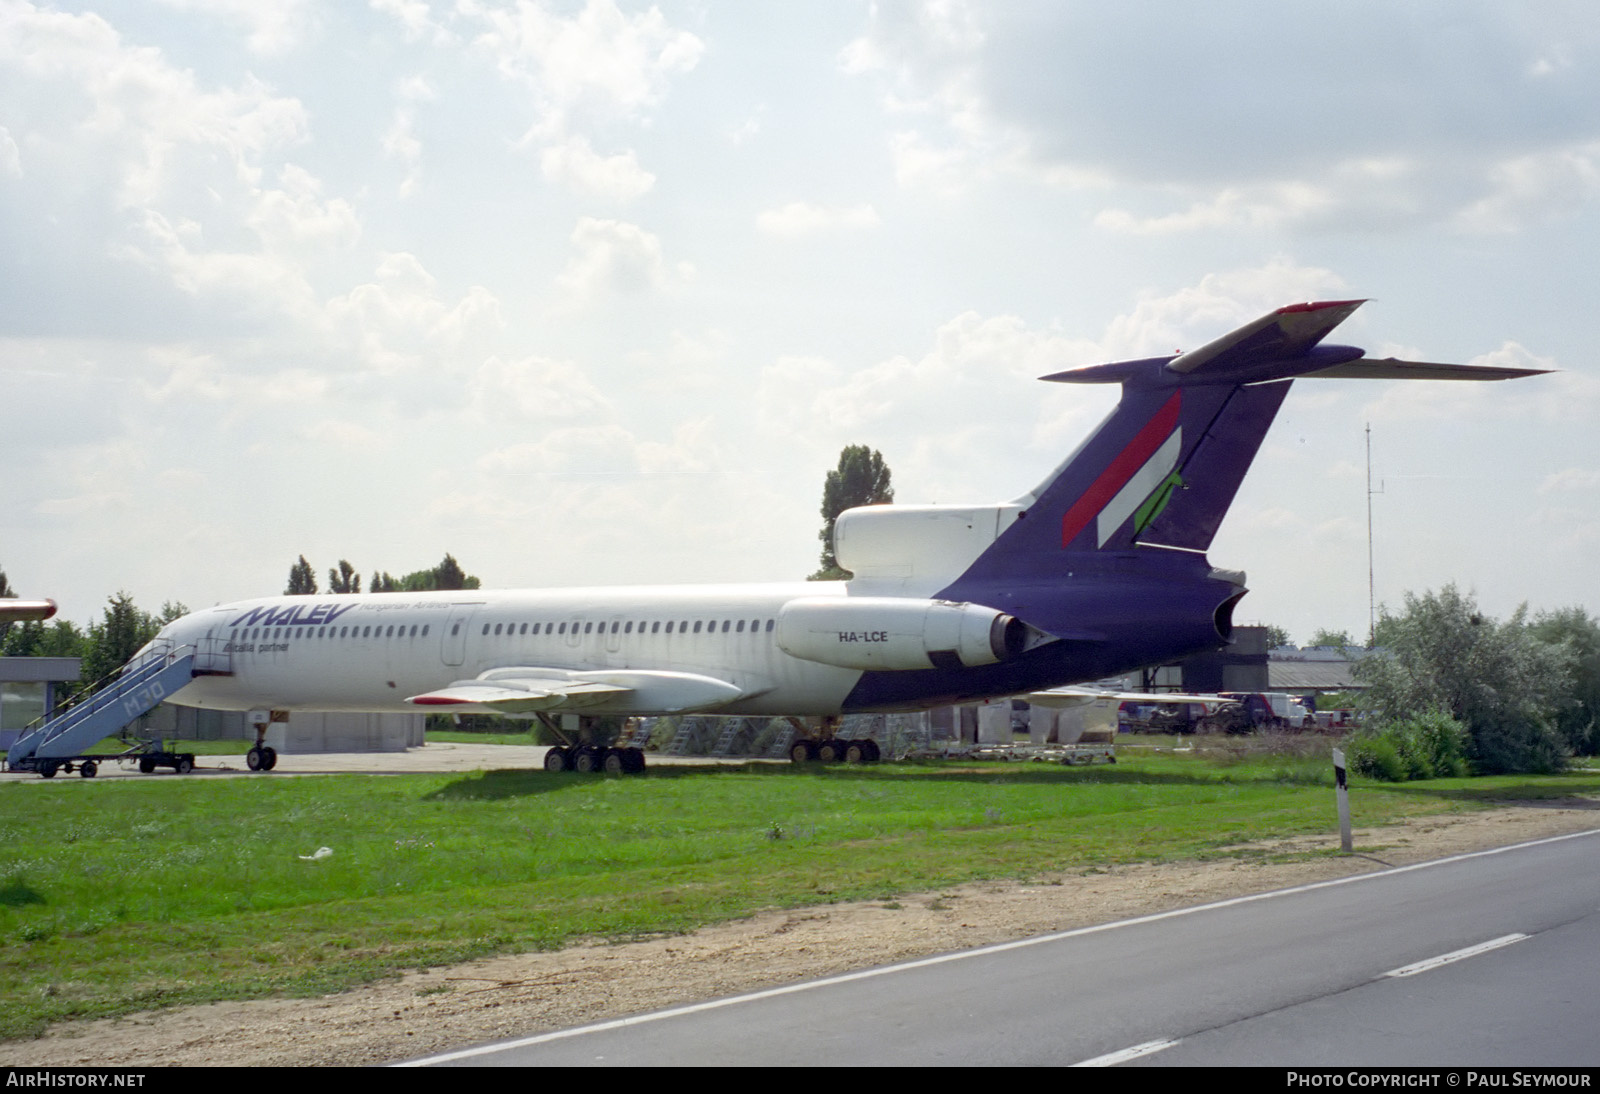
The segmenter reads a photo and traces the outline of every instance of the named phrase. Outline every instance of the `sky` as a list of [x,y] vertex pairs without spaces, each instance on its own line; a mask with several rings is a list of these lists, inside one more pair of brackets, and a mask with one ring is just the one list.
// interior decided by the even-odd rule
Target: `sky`
[[1600,14],[1585,0],[1298,3],[863,2],[451,0],[157,0],[85,3],[0,0],[0,566],[22,596],[54,596],[67,619],[89,622],[120,589],[150,611],[171,600],[193,607],[282,592],[295,559],[403,574],[453,555],[489,588],[800,579],[818,567],[821,483],[847,443],[881,450],[901,502],[996,503],[1032,489],[1106,414],[1116,390],[1037,382],[1063,367],[1191,349],[1284,303],[1371,298],[1330,340],[1409,358],[1557,369],[1508,384],[1297,382],[1209,555],[1251,578],[1237,620],[1278,624],[1303,643],[1320,627],[1365,636],[1368,620],[1367,427],[1371,438],[1373,575],[1380,605],[1455,582],[1493,616],[1577,605],[1600,615],[1600,331]]

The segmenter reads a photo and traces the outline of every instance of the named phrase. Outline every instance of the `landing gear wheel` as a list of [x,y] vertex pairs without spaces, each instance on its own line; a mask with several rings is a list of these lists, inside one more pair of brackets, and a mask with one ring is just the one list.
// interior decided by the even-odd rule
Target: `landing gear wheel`
[[149,774],[154,773],[157,765],[153,758],[146,756],[139,757],[138,765],[139,771],[143,774]]
[[186,754],[178,757],[176,761],[175,768],[178,774],[182,775],[190,773],[193,769],[193,756]]
[[262,769],[263,765],[263,750],[258,746],[252,746],[247,753],[247,767],[252,771],[258,771]]
[[644,752],[640,749],[635,747],[631,747],[623,751],[624,771],[630,774],[642,773],[646,767],[646,760]]
[[862,741],[850,741],[847,745],[844,755],[845,762],[854,765],[866,762],[866,750]]
[[836,763],[843,758],[846,750],[844,742],[831,738],[820,743],[817,747],[817,760],[826,764]]
[[58,765],[55,761],[49,760],[41,761],[38,771],[40,777],[47,779],[53,778],[56,774],[58,769]]
[[560,773],[570,770],[572,765],[570,755],[567,749],[557,746],[549,748],[544,759],[544,771],[552,773]]
[[881,751],[880,747],[876,741],[869,738],[862,742],[866,753],[865,762],[872,763],[878,763],[881,759]]
[[818,749],[815,742],[808,740],[802,740],[794,743],[790,750],[790,758],[794,764],[814,762],[818,759]]
[[577,750],[573,758],[573,768],[580,773],[593,773],[598,765],[595,751],[591,748],[585,747]]
[[97,772],[97,765],[95,761],[91,760],[85,760],[79,766],[79,773],[82,778],[94,778]]
[[264,746],[262,749],[262,760],[261,769],[265,771],[272,771],[276,766],[278,759],[278,755],[275,749],[270,746]]
[[627,770],[622,749],[610,748],[605,751],[602,762],[603,771],[609,775],[623,775]]

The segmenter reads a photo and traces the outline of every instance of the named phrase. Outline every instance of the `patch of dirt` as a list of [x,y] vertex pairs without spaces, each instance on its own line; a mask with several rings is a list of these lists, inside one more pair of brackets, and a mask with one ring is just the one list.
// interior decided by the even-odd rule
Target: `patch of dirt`
[[1572,799],[1459,816],[1431,817],[1356,833],[1356,856],[1329,856],[1337,840],[1302,838],[1239,846],[1207,861],[1136,865],[1084,871],[1030,883],[980,883],[896,899],[769,913],[679,936],[629,944],[579,946],[559,952],[502,957],[415,974],[319,999],[213,1004],[54,1027],[41,1039],[0,1044],[0,1066],[359,1065],[389,1062],[935,954],[1146,914],[1596,827],[1600,802]]

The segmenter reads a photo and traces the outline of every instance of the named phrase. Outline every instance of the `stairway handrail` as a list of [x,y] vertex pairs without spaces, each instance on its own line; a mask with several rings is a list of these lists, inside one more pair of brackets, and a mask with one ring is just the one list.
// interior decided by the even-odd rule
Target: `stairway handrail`
[[37,741],[35,747],[41,746],[121,698],[125,690],[135,686],[162,671],[184,656],[193,656],[196,652],[194,645],[175,645],[169,640],[162,640],[141,658],[130,661],[92,684],[93,691],[83,692],[48,715],[42,715],[24,726],[16,742],[20,744],[53,727],[55,731]]

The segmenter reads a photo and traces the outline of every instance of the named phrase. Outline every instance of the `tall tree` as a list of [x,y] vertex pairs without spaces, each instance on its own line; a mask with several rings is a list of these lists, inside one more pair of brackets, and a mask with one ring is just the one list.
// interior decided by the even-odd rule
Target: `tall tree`
[[1398,722],[1436,710],[1462,722],[1471,737],[1470,758],[1477,773],[1503,773],[1558,770],[1565,762],[1567,748],[1554,726],[1554,716],[1569,696],[1573,656],[1568,647],[1540,642],[1526,622],[1524,607],[1503,624],[1480,614],[1472,597],[1451,586],[1418,597],[1407,592],[1405,613],[1381,618],[1377,630],[1390,655],[1367,657],[1354,668],[1355,675],[1369,684],[1367,699],[1386,721]]
[[0,656],[83,657],[86,653],[86,637],[78,626],[67,620],[59,618],[48,622],[30,621],[16,624],[0,645]]
[[[4,570],[0,568],[0,599],[9,599],[17,597],[17,593],[10,585]],[[12,625],[10,622],[2,622],[0,626],[0,642],[5,639]]]
[[355,593],[361,592],[360,576],[346,559],[341,559],[337,570],[329,570],[329,591],[336,594]]
[[159,630],[160,622],[157,618],[139,610],[129,593],[121,591],[109,599],[101,623],[91,625],[84,655],[82,679],[91,682],[99,681],[121,667]]
[[304,555],[300,555],[297,562],[291,567],[285,595],[315,595],[318,591],[316,578],[313,570]]
[[841,450],[838,467],[827,474],[822,497],[821,512],[824,523],[819,535],[824,545],[821,554],[821,567],[809,580],[847,580],[852,575],[840,567],[834,551],[833,534],[837,517],[847,509],[860,506],[892,503],[894,498],[890,471],[879,452],[864,445],[850,445]]
[[1349,632],[1345,630],[1335,631],[1324,627],[1313,634],[1308,644],[1312,647],[1326,646],[1344,648],[1355,644]]
[[1571,687],[1566,701],[1555,713],[1556,726],[1572,750],[1579,755],[1600,755],[1600,624],[1580,606],[1540,613],[1530,627],[1534,636],[1547,645],[1566,648],[1572,659]]
[[446,554],[441,563],[430,569],[415,571],[398,578],[386,572],[374,572],[370,592],[410,592],[442,590],[477,589],[481,584],[479,577],[466,574],[452,555]]
[[[435,580],[434,587],[441,590],[459,590],[469,587],[466,583],[469,576],[463,571],[453,556],[447,553],[441,562],[434,570]],[[475,579],[472,587],[477,587]]]

